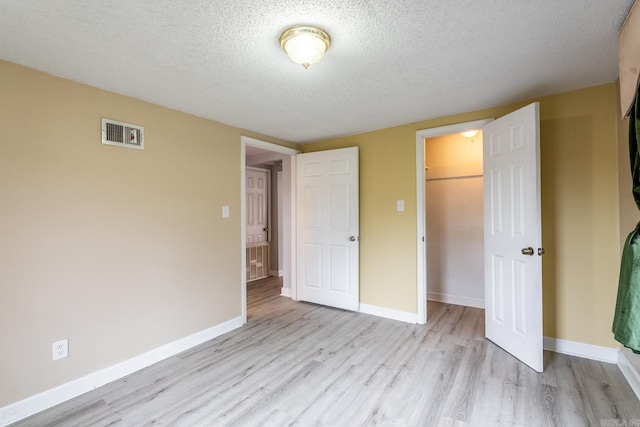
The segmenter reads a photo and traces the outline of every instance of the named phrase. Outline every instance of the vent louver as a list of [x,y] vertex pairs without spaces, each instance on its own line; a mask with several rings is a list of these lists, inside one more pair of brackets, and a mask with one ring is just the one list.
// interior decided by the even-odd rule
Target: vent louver
[[143,150],[144,148],[144,127],[104,118],[102,120],[102,144],[112,145]]

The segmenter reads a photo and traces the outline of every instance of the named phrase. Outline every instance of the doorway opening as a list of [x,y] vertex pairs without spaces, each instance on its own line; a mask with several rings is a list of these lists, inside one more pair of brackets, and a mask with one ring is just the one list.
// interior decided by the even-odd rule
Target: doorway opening
[[[435,223],[431,231],[427,222],[427,207],[426,202],[427,176],[430,180],[429,186],[435,200],[437,193],[442,193],[445,188],[452,186],[450,181],[461,175],[477,175],[477,166],[462,166],[458,163],[446,160],[451,154],[452,150],[438,150],[438,148],[452,148],[437,142],[435,138],[457,134],[474,129],[480,129],[494,119],[486,119],[435,128],[416,131],[416,168],[417,250],[417,294],[418,302],[417,313],[418,323],[423,324],[427,323],[427,302],[428,296],[434,299],[448,299],[444,302],[454,302],[448,293],[457,286],[459,291],[460,285],[452,285],[450,281],[446,286],[432,287],[429,283],[429,279],[434,279],[442,276],[443,269],[434,272],[428,271],[428,249],[434,250],[437,246],[427,247],[427,240],[429,232],[438,233]],[[430,160],[426,158],[425,141],[434,137],[432,158],[437,151],[442,151],[438,164],[434,163],[430,173],[425,169],[425,160],[427,168]],[[444,266],[444,273],[449,272],[454,261],[450,260]],[[437,206],[432,204],[430,212],[434,216],[438,215]],[[441,236],[439,243],[445,243],[452,236]],[[460,212],[453,212],[458,219],[462,219],[465,215]],[[448,205],[449,209],[456,209],[455,201],[451,201]],[[452,223],[455,218],[442,218],[441,221]],[[455,282],[459,282],[460,278],[450,277]],[[459,303],[465,300],[455,299]],[[454,254],[458,251],[453,247]],[[440,194],[443,198],[448,195]],[[460,233],[460,229],[455,232]],[[434,263],[438,261],[434,258]]]
[[[244,136],[241,136],[241,234],[242,238],[241,253],[241,304],[243,323],[247,322],[247,282],[258,277],[277,276],[282,277],[281,294],[296,299],[295,282],[295,214],[295,155],[300,152],[294,149]],[[255,204],[258,200],[258,194],[249,202],[248,193],[248,171],[255,172],[257,176],[249,175],[250,187],[258,187],[257,182],[260,177],[271,175],[263,183],[264,190],[263,195],[270,194],[271,203],[264,203],[263,218],[270,218],[257,226],[259,209]],[[248,218],[252,216],[252,225],[248,225]],[[252,211],[249,215],[248,208]]]
[[455,133],[424,139],[426,243],[427,300],[478,308],[484,308],[484,223],[483,200],[483,151],[482,130],[476,130],[476,134]]
[[[279,202],[277,182],[278,169],[281,169],[281,161],[273,161],[257,163],[253,162],[251,153],[246,155],[247,164],[245,168],[246,188],[246,275],[247,284],[270,276],[281,277],[279,263],[282,259],[279,255],[278,224],[281,220],[281,215],[278,209]],[[253,151],[253,147],[249,147],[249,153]],[[276,176],[276,180],[271,178]]]
[[[538,372],[543,372],[542,307],[542,253],[540,183],[540,120],[539,103],[535,102],[494,120],[481,121],[416,132],[417,175],[418,265],[418,320],[426,323],[428,286],[426,231],[428,227],[425,214],[425,175],[423,165],[425,146],[425,138],[482,128],[484,133],[483,168],[487,175],[483,177],[484,247],[485,337],[516,357]],[[462,259],[457,262],[462,268],[467,266]],[[538,248],[537,257],[534,247]]]

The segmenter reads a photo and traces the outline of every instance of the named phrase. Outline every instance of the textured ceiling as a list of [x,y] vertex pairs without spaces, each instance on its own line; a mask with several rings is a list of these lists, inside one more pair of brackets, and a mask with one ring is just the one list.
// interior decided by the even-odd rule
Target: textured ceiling
[[[513,102],[613,81],[617,78],[617,33],[634,0],[458,0],[348,1],[326,0],[180,0],[0,0],[0,58],[73,80],[282,139],[300,143],[383,128]],[[282,31],[295,24],[314,24],[328,31],[333,42],[325,57],[307,70],[291,61],[281,50],[277,39]]]

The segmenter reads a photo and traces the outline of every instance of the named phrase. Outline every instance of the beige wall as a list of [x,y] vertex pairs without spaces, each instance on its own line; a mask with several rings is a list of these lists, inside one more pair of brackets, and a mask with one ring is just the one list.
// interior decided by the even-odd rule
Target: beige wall
[[[240,259],[240,134],[257,136],[239,129],[68,81],[9,63],[0,61],[0,201],[0,340],[3,350],[0,366],[0,403],[1,407],[231,319],[241,316]],[[100,122],[101,116],[145,126],[145,151],[101,145]],[[68,337],[71,357],[51,362],[51,343]],[[230,205],[231,219],[221,219],[221,206]]]
[[[0,407],[127,359],[164,344],[240,316],[240,134],[262,137],[228,126],[100,90],[0,61],[0,193],[3,202],[0,211],[0,341],[9,344],[0,364]],[[609,84],[541,99],[541,131],[543,210],[545,335],[599,345],[615,346],[610,331],[617,282],[622,214],[618,210],[618,149],[615,85]],[[431,120],[303,146],[305,151],[352,146],[360,146],[361,214],[361,302],[415,313],[416,307],[415,131],[506,114],[523,103]],[[145,126],[145,151],[139,151],[101,145],[99,128],[101,116]],[[50,361],[51,342],[69,337],[71,357],[55,362]],[[226,204],[231,206],[231,219],[222,220],[219,209]],[[396,199],[405,199],[405,212],[395,212]]]
[[[613,83],[538,99],[541,105],[541,169],[543,216],[543,243],[546,249],[543,272],[544,312],[544,336],[606,346],[617,346],[610,331],[616,293],[619,258],[619,234],[618,230],[616,88]],[[360,146],[361,224],[361,299],[363,303],[416,313],[416,293],[415,134],[417,130],[494,117],[500,117],[526,104],[520,103],[512,105],[445,117],[347,137],[303,145],[304,152],[351,146]],[[406,212],[395,212],[395,199],[406,199]]]
[[[416,281],[415,164],[415,129],[410,126],[391,128],[369,133],[323,142],[302,145],[302,151],[306,152],[353,146],[359,146],[360,197],[360,302],[368,304],[416,313]],[[396,200],[405,200],[405,212],[396,212]]]

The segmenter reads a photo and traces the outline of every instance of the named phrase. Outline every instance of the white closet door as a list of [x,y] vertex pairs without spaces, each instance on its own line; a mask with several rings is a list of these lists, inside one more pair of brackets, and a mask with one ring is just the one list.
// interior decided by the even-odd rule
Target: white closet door
[[486,337],[538,372],[543,372],[541,229],[541,213],[539,169],[539,103],[534,103],[484,126],[484,196],[485,262],[485,301]]

